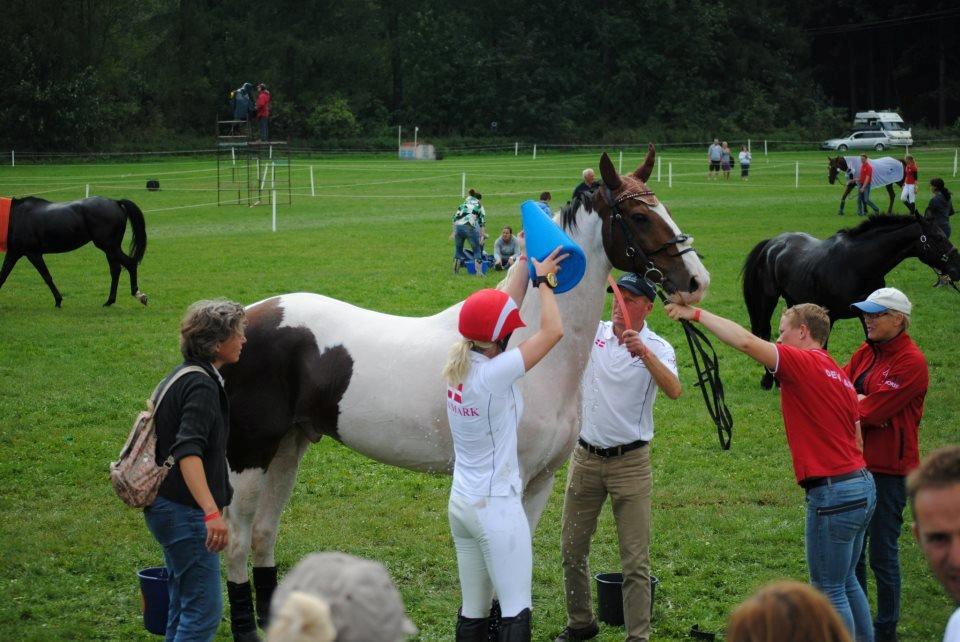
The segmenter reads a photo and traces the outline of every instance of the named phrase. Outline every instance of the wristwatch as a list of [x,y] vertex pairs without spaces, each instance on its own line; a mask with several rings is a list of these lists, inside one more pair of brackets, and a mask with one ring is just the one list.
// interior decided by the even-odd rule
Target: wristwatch
[[538,287],[542,283],[546,284],[549,288],[554,289],[557,287],[558,283],[555,273],[550,272],[545,275],[537,276],[533,281],[534,287]]

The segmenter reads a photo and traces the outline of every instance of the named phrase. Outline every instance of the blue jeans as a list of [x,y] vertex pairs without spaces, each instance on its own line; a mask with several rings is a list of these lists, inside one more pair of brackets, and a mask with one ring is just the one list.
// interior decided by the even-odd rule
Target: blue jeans
[[870,198],[870,193],[871,187],[868,183],[861,193],[858,188],[858,215],[863,215],[867,214],[867,207],[871,208],[875,213],[879,213],[879,208]]
[[169,576],[168,583],[169,605],[166,633],[166,641],[208,641],[213,639],[221,619],[222,609],[219,556],[206,550],[206,530],[202,510],[158,497],[153,504],[144,510],[145,521],[151,533],[162,547]]
[[867,592],[866,560],[868,548],[870,566],[876,580],[877,600],[877,615],[874,622],[875,632],[889,635],[895,632],[899,618],[901,585],[898,540],[902,530],[903,514],[906,502],[905,476],[874,474],[877,500],[875,511],[869,523],[865,543],[860,555],[856,570],[857,578],[864,591]]
[[464,224],[455,226],[455,258],[466,263],[467,257],[463,250],[465,240],[469,241],[476,260],[480,260],[482,251],[479,241],[479,232],[476,227]]
[[873,630],[869,604],[865,594],[856,577],[855,570],[862,548],[867,526],[876,506],[876,490],[870,472],[864,471],[863,475],[843,482],[828,484],[808,490],[806,498],[807,505],[805,537],[806,553],[811,584],[824,593],[835,608],[854,639],[863,642],[873,642]]

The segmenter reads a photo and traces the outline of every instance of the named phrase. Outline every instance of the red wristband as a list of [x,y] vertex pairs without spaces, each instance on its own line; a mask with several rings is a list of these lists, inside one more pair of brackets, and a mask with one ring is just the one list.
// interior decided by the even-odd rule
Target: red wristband
[[205,515],[203,519],[204,523],[212,521],[221,517],[221,513],[217,510]]
[[518,259],[516,260],[520,261],[524,261],[528,259],[527,258],[526,255],[520,255]]
[[700,322],[701,313],[701,309],[697,308],[695,311],[694,315],[692,320],[695,322]]

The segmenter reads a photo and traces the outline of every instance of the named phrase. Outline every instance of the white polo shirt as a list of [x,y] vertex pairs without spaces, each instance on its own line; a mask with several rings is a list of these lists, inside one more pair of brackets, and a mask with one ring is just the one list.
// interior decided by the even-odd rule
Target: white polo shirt
[[505,496],[522,494],[517,448],[517,428],[523,409],[523,401],[515,382],[526,373],[520,350],[514,348],[491,359],[476,352],[471,352],[471,367],[464,383],[456,387],[448,386],[446,403],[448,420],[451,428],[455,455],[452,492],[470,496]]
[[[600,322],[591,351],[590,358],[582,380],[583,399],[580,437],[589,444],[604,448],[619,446],[639,440],[651,441],[654,434],[652,409],[658,387],[641,359],[633,357],[614,335],[612,321]],[[639,334],[644,344],[676,375],[677,369],[674,348],[651,330],[646,322]]]
[[960,608],[957,608],[949,619],[943,638],[943,642],[960,642]]

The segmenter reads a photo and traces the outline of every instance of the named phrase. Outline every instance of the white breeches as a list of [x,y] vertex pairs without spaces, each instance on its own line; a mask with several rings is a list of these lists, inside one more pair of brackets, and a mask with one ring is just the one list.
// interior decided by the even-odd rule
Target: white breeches
[[906,203],[916,203],[916,184],[904,184],[901,195],[901,200]]
[[531,588],[532,580],[532,541],[528,522],[519,496],[499,497],[473,497],[452,493],[448,505],[448,517],[456,549],[462,596],[462,616],[470,618],[483,618],[488,616],[494,594],[498,597],[503,617],[512,617],[532,606]]

